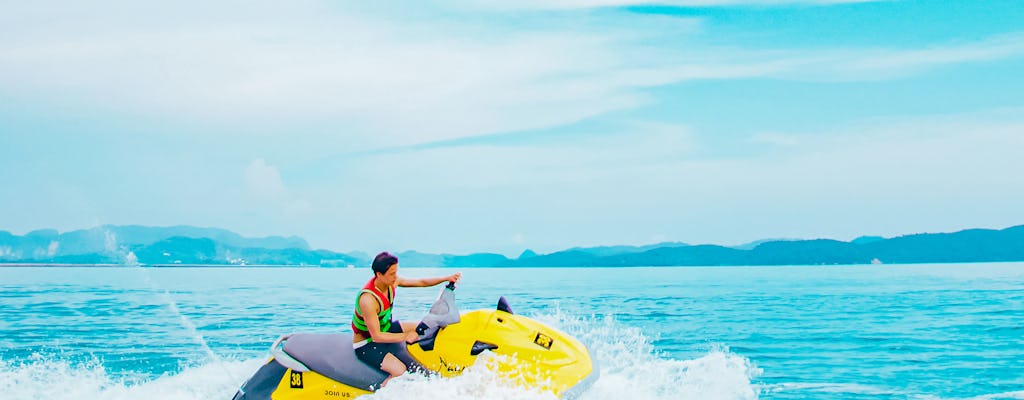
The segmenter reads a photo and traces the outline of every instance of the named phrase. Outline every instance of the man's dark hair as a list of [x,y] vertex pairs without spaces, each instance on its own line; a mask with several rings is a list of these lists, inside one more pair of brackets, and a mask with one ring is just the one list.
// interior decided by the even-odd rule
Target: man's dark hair
[[379,274],[385,274],[391,265],[398,263],[398,258],[395,256],[385,251],[377,255],[373,261],[371,269],[376,273]]

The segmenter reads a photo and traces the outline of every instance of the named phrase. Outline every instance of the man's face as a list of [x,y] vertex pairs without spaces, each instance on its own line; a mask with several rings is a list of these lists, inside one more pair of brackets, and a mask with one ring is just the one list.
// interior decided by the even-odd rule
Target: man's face
[[398,263],[397,263],[390,266],[388,270],[382,275],[378,275],[377,280],[381,283],[388,286],[394,285],[397,280]]

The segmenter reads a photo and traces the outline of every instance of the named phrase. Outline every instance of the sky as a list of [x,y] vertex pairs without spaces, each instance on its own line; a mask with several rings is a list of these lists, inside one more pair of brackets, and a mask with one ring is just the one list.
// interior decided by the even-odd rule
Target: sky
[[0,28],[0,229],[19,234],[46,227],[65,231],[107,224],[186,225],[226,228],[247,236],[298,235],[315,247],[341,251],[499,252],[513,257],[527,248],[542,253],[573,247],[674,241],[733,245],[768,238],[838,239],[1024,225],[1024,9],[1018,1],[692,0],[666,1],[599,0],[399,2],[331,1],[178,1],[100,0],[88,2],[43,1],[3,1]]

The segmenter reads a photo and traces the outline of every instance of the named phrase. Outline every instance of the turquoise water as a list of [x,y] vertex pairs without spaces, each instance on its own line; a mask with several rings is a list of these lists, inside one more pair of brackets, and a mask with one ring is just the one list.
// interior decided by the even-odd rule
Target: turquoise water
[[[457,294],[461,309],[492,308],[499,294],[508,297],[515,311],[545,321],[585,340],[602,365],[602,376],[585,399],[1024,399],[1024,263],[899,266],[538,269],[466,269]],[[0,393],[4,399],[207,399],[228,398],[267,356],[267,347],[280,334],[298,331],[328,332],[346,330],[355,291],[369,276],[367,269],[280,268],[276,269],[0,268]],[[546,398],[527,389],[501,388],[482,371],[449,381],[429,381],[410,376],[377,393],[378,398],[424,397],[434,393],[451,398]],[[405,320],[417,320],[436,296],[439,288],[399,289],[396,316]],[[402,268],[402,276],[433,276],[452,270]]]

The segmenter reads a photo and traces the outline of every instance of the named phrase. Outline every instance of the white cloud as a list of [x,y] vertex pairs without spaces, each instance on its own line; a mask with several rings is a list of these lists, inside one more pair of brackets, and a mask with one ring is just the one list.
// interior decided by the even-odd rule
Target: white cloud
[[457,147],[445,147],[409,152],[384,153],[370,158],[359,164],[347,166],[346,174],[371,178],[365,183],[382,182],[403,182],[403,186],[424,189],[452,183],[461,188],[484,188],[568,183],[597,180],[610,170],[623,165],[646,165],[663,162],[667,159],[677,159],[692,154],[699,147],[689,127],[683,125],[643,122],[632,122],[612,132],[596,134],[586,132],[560,137],[548,137],[540,142],[498,146],[485,144]]
[[801,76],[812,79],[861,81],[862,80],[889,79],[909,75],[930,68],[959,64],[991,61],[1024,56],[1024,33],[1013,33],[994,36],[977,41],[962,43],[950,43],[915,49],[866,49],[833,51],[825,52],[817,57],[805,57],[802,65],[793,71],[803,75],[787,73],[783,75],[794,78]]
[[655,5],[689,7],[745,6],[800,5],[829,5],[855,3],[864,3],[886,1],[892,0],[522,0],[513,2],[497,0],[464,0],[465,3],[477,6],[504,10],[515,9],[575,9],[605,7]]
[[290,227],[314,215],[315,207],[302,196],[294,193],[287,188],[277,167],[269,164],[263,158],[257,158],[248,165],[245,171],[245,180],[248,191],[252,196],[248,196],[239,202],[249,204],[255,214],[260,215],[262,219]]
[[[782,183],[782,176],[794,178],[789,185],[801,187],[803,192],[825,188],[856,197],[872,198],[879,193],[898,193],[923,200],[933,196],[957,196],[970,193],[1001,192],[1015,192],[1024,189],[1024,178],[1013,172],[1024,167],[1024,161],[1015,155],[1017,149],[1024,148],[1024,121],[999,121],[979,120],[970,116],[951,117],[912,118],[863,124],[831,132],[806,135],[796,151],[792,152],[772,168],[760,170],[778,174],[774,181]],[[904,189],[906,185],[921,186],[920,190],[908,194]]]
[[289,202],[285,210],[286,216],[293,219],[300,218],[304,218],[312,215],[314,210],[312,206],[308,201],[301,199],[297,199]]
[[[33,2],[7,8],[0,21],[0,88],[75,102],[94,108],[165,118],[193,118],[233,127],[228,132],[319,121],[319,126],[337,126],[332,134],[355,148],[414,143],[562,125],[604,113],[637,107],[650,101],[647,88],[691,80],[772,77],[795,79],[872,79],[938,65],[1008,57],[1024,53],[1019,34],[971,43],[921,49],[861,49],[824,51],[764,50],[713,47],[694,42],[700,21],[644,15],[621,16],[616,19],[593,17],[568,25],[561,20],[536,20],[522,29],[512,29],[490,20],[438,15],[421,18],[363,7],[313,1],[282,4],[254,2],[212,5],[190,1],[156,4],[109,1],[87,7]],[[755,4],[827,4],[833,1],[686,1],[665,3],[699,6],[732,3]],[[302,135],[302,130],[276,129],[284,135]],[[588,6],[602,3],[581,1],[556,4]]]
[[[799,140],[762,156],[731,160],[691,160],[660,168],[644,168],[648,172],[634,171],[633,175],[660,174],[673,177],[670,187],[681,189],[664,193],[664,201],[653,209],[665,209],[675,201],[681,207],[700,207],[700,212],[708,215],[699,239],[726,242],[730,233],[743,232],[752,240],[767,237],[829,237],[847,239],[866,233],[893,235],[921,231],[949,231],[972,227],[1000,227],[1024,221],[1024,215],[1010,200],[1024,195],[1024,178],[1017,171],[1024,170],[1024,159],[1017,154],[1024,146],[1024,122],[1019,109],[968,115],[920,117],[873,121],[826,131],[795,133]],[[641,182],[633,190],[643,191]]]
[[[152,26],[141,26],[115,18],[107,29],[87,29],[73,35],[19,34],[0,39],[0,85],[33,92],[60,94],[62,98],[145,114],[182,114],[244,126],[326,119],[345,122],[338,135],[349,135],[352,142],[411,143],[484,133],[555,125],[640,103],[635,93],[591,80],[564,79],[565,76],[596,75],[620,63],[606,37],[560,31],[495,34],[490,29],[451,21],[403,21],[401,17],[369,15],[358,12],[322,12],[321,5],[294,8],[282,19],[276,7],[258,7],[263,13],[248,11],[244,18],[233,18],[236,8],[213,8],[210,13],[226,21],[189,15],[188,25],[176,26],[181,11],[199,6],[186,2],[172,8],[166,20],[144,15],[144,21],[157,20]],[[74,29],[82,17],[68,15],[64,24],[23,30]],[[25,14],[36,15],[50,10],[31,10]]]
[[763,133],[756,133],[750,140],[755,143],[772,145],[775,146],[783,146],[787,147],[800,145],[801,141],[800,137],[797,135],[782,133],[767,132]]
[[279,172],[276,167],[267,164],[264,159],[259,158],[252,161],[245,169],[245,178],[247,186],[251,192],[263,196],[273,198],[279,198],[286,195],[287,193]]

